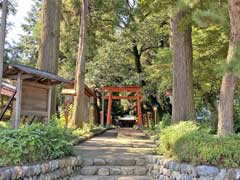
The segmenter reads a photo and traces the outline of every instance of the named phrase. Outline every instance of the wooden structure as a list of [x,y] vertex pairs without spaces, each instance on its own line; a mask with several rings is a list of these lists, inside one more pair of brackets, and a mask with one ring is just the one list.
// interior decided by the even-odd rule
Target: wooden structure
[[[95,105],[93,105],[97,102],[97,98],[94,92],[86,85],[85,86],[85,109],[89,110],[85,112],[85,117],[84,121],[87,122],[91,123],[89,124],[94,124],[94,123],[96,119],[96,112]],[[69,121],[69,117],[70,105],[73,104],[74,100],[74,96],[76,96],[76,91],[74,88],[74,81],[70,82],[72,83],[68,83],[64,85],[64,88],[61,93],[63,95],[64,95],[65,114],[66,127],[68,127]]]
[[[102,90],[108,93],[108,96],[106,96],[103,98],[108,100],[107,121],[107,126],[111,126],[112,124],[111,114],[112,106],[112,100],[117,99],[129,99],[136,100],[137,102],[137,114],[138,118],[137,123],[138,123],[138,127],[141,128],[143,127],[142,117],[141,104],[141,97],[142,99],[141,92],[141,88],[138,86],[130,86],[118,87],[104,86]],[[137,95],[131,96],[113,96],[114,91],[115,92],[127,92],[134,93]]]
[[[1,97],[2,95],[1,102],[1,108],[0,121],[2,120],[6,112],[10,106],[12,101],[13,101],[17,91],[16,92],[16,87],[6,82],[2,82]],[[9,99],[6,105],[4,105],[4,102],[3,104],[5,98],[8,98]]]
[[20,123],[20,119],[21,115],[28,115],[40,117],[44,117],[50,119],[51,112],[52,86],[62,83],[68,83],[72,82],[53,74],[45,71],[43,71],[30,67],[23,65],[17,64],[15,65],[10,65],[4,68],[3,78],[9,79],[15,84],[16,88],[16,93],[15,98],[16,100],[14,104],[13,117],[13,128],[17,128]]

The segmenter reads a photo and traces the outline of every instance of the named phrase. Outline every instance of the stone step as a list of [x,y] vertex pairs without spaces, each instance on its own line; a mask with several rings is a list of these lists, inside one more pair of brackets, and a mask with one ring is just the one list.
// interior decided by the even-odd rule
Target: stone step
[[140,166],[144,166],[146,163],[146,159],[144,158],[126,158],[112,159],[114,158],[108,159],[103,159],[97,158],[95,159],[84,159],[83,162],[83,166],[104,166],[108,165],[113,166],[136,166],[134,165]]
[[151,177],[145,176],[84,176],[81,175],[77,176],[70,178],[70,180],[155,180]]
[[143,166],[86,166],[80,169],[80,175],[98,175],[102,176],[117,175],[121,175],[130,176],[134,175],[138,176],[142,176],[147,174],[147,168]]

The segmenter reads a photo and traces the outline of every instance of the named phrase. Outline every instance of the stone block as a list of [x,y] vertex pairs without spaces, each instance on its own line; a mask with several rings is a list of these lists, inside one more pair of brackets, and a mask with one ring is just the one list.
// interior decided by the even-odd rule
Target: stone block
[[144,159],[140,159],[140,158],[136,160],[136,165],[139,166],[144,166],[146,164],[146,160]]
[[95,175],[97,171],[97,168],[96,167],[86,166],[87,167],[83,167],[80,171],[81,175]]
[[82,166],[93,166],[94,163],[92,159],[84,159]]
[[121,170],[121,174],[124,175],[133,175],[134,173],[134,168],[132,167],[122,167]]
[[141,176],[148,174],[147,173],[147,169],[144,167],[136,167],[134,171],[134,175]]
[[97,166],[102,166],[106,165],[106,163],[104,159],[94,159],[94,165]]
[[118,165],[123,166],[135,166],[136,165],[136,161],[133,159],[118,159],[117,162]]
[[120,175],[121,173],[121,169],[119,168],[111,167],[110,170],[110,175]]
[[100,168],[99,167],[98,172],[97,174],[101,176],[106,176],[110,175],[110,171],[109,168]]
[[206,176],[213,177],[218,175],[219,171],[219,169],[213,166],[201,165],[196,167],[196,171],[199,176]]

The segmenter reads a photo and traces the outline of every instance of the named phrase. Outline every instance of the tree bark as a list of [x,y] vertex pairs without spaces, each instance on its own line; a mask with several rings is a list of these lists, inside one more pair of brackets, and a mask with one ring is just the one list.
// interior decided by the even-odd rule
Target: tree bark
[[[0,40],[0,102],[1,100],[1,96],[2,82],[3,70],[4,54],[5,40],[6,34],[6,30],[7,14],[8,6],[8,2],[9,1],[5,0],[2,3],[2,19],[1,23]],[[1,105],[2,107],[2,104]]]
[[142,79],[142,75],[141,77],[142,72],[141,57],[142,53],[141,51],[139,52],[136,42],[136,40],[133,40],[133,43],[132,52],[134,56],[135,67],[136,71],[139,76],[139,82],[141,87],[142,85],[142,87],[146,85],[146,83],[144,79]]
[[80,30],[79,43],[78,56],[76,64],[75,86],[76,94],[74,100],[73,115],[72,120],[73,126],[77,128],[81,128],[83,127],[84,115],[86,110],[85,109],[85,63],[86,59],[87,41],[88,36],[87,32],[88,26],[88,11],[89,1],[87,0],[83,0],[82,3],[81,19]]
[[172,35],[173,65],[173,99],[172,118],[172,122],[175,123],[182,120],[193,120],[195,117],[194,113],[193,92],[192,64],[192,50],[191,27],[191,23],[183,24],[184,21],[191,13],[179,10],[175,16],[171,18]]
[[133,50],[133,52],[135,63],[136,72],[139,74],[142,72],[141,61],[141,55],[138,50],[136,43],[135,45],[136,41],[134,41]]
[[[43,70],[53,73],[57,74],[58,64],[59,51],[60,33],[60,26],[61,4],[61,0],[43,0],[42,3],[42,16],[41,37],[41,41],[38,60],[38,65],[42,71]],[[52,95],[52,100],[51,115],[53,115],[56,111],[56,97],[55,88],[53,88]]]
[[[225,135],[233,132],[233,117],[234,93],[236,86],[237,82],[237,78],[234,74],[230,72],[226,72],[223,77],[221,86],[220,95],[220,100],[218,108],[218,134],[221,135]],[[240,0],[229,0],[229,4],[230,26],[231,30],[230,35],[230,39],[228,53],[227,59],[227,63],[231,63],[234,53],[234,51],[238,45],[239,48],[240,44]]]

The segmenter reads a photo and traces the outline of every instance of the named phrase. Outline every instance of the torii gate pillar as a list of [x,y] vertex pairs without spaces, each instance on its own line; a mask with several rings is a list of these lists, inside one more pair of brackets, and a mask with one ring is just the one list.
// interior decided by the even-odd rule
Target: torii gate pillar
[[107,127],[110,127],[112,124],[111,114],[112,104],[112,92],[109,92],[108,103],[107,119]]
[[141,101],[140,103],[141,97],[138,92],[137,99],[137,106],[138,120],[138,128],[141,129],[143,128],[142,116],[141,105]]

